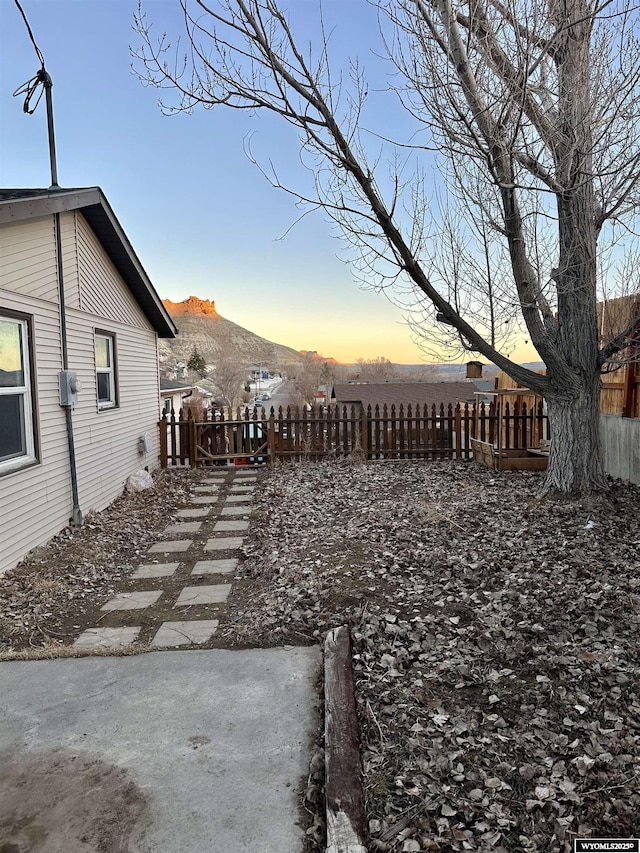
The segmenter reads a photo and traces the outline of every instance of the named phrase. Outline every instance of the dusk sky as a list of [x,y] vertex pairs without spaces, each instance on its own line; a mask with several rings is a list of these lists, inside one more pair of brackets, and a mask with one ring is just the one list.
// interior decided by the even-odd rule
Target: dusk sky
[[[163,118],[157,105],[158,91],[144,87],[131,69],[130,46],[137,46],[140,38],[132,29],[136,0],[21,0],[53,81],[59,181],[64,187],[101,186],[161,297],[179,301],[193,295],[214,300],[221,315],[267,338],[300,349],[313,349],[344,362],[384,355],[393,362],[418,363],[424,359],[400,311],[384,295],[360,289],[344,259],[344,248],[321,213],[310,214],[281,240],[299,214],[291,197],[271,187],[245,155],[243,141],[252,134],[252,147],[262,161],[278,156],[285,177],[297,186],[307,179],[299,164],[295,131],[274,116],[253,117],[226,109]],[[0,185],[4,187],[48,186],[50,182],[44,97],[34,116],[22,113],[23,97],[12,97],[12,92],[34,76],[40,66],[14,0],[0,0]],[[327,0],[327,14],[339,14],[340,27],[335,36],[336,51],[357,53],[366,67],[377,64],[370,51],[378,30],[369,6],[361,0]],[[156,31],[181,32],[178,0],[146,0],[144,8]],[[316,6],[303,0],[294,6],[304,29],[308,9],[308,36],[313,36],[311,11]],[[537,358],[532,348],[519,348],[515,354],[519,361]]]

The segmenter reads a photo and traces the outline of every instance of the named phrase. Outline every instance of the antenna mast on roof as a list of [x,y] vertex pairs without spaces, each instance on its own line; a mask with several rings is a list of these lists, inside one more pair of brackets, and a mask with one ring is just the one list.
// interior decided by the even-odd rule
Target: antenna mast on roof
[[[53,84],[50,76],[46,69],[43,55],[37,44],[25,13],[19,1],[15,0],[16,5],[20,11],[41,66],[36,75],[15,91],[13,96],[26,95],[22,110],[29,115],[34,113],[40,101],[44,90],[46,103],[51,181],[51,188],[59,188],[58,182],[53,113],[52,88]],[[31,107],[31,101],[39,90],[35,104]]]

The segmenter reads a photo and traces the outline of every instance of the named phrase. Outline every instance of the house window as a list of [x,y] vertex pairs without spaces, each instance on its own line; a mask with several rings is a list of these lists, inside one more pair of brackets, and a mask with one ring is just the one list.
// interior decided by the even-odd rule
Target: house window
[[33,393],[31,383],[29,336],[29,321],[23,317],[0,314],[0,474],[36,460],[35,450],[33,408]]
[[102,332],[96,332],[94,337],[95,349],[97,396],[99,409],[114,408],[117,404],[116,390],[117,392],[115,358],[115,336]]
[[170,415],[172,408],[172,397],[165,397],[163,410],[164,414],[169,415]]

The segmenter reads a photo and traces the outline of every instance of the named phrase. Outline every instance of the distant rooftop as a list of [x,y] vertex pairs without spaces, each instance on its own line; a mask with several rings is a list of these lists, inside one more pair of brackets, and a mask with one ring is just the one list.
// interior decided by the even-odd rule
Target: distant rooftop
[[193,386],[190,385],[183,380],[172,380],[164,377],[160,377],[160,392],[191,391]]
[[343,404],[359,403],[365,408],[369,406],[384,405],[397,407],[411,405],[453,405],[474,402],[476,391],[485,389],[478,388],[475,383],[470,381],[448,382],[398,382],[365,383],[365,382],[348,384],[340,383],[334,385],[334,395],[336,403]]

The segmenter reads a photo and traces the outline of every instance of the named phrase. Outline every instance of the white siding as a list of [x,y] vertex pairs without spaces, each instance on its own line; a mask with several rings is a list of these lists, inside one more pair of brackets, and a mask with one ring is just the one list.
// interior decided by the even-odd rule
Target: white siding
[[[70,369],[76,370],[83,385],[78,405],[74,410],[74,424],[80,503],[83,512],[102,509],[121,493],[127,477],[140,466],[155,467],[158,463],[159,444],[158,439],[159,397],[156,338],[155,332],[125,325],[103,317],[75,311],[68,311],[67,318]],[[98,410],[94,349],[94,331],[96,327],[115,334],[118,404],[116,408]],[[138,437],[149,431],[153,442],[153,451],[141,457],[137,448]]]
[[[61,232],[65,299],[65,305],[69,308],[80,308],[80,294],[77,241],[77,214],[73,212],[65,212],[60,215],[61,223]],[[58,301],[57,291],[54,300]]]
[[[39,464],[0,476],[0,572],[14,565],[34,546],[45,542],[68,523],[72,505],[64,410],[58,404],[58,373],[61,368],[61,351],[57,305],[12,294],[3,288],[0,292],[0,307],[16,310],[31,315],[33,336],[35,341],[35,373],[37,392],[37,422],[36,439],[39,443]],[[0,281],[6,285],[5,276],[0,276]]]
[[188,407],[188,398],[186,401],[182,399],[184,394],[185,395],[189,393],[188,391],[176,392],[164,391],[166,392],[161,392],[161,403],[163,407],[166,400],[171,399],[171,405],[177,418],[180,411],[183,406]]
[[42,300],[57,301],[56,249],[53,217],[49,216],[24,222],[5,224],[0,230],[0,288]]
[[[158,463],[158,437],[159,397],[156,335],[80,213],[61,215],[67,316],[69,368],[78,372],[83,387],[73,417],[80,506],[83,513],[104,509],[122,490],[127,477],[141,466],[155,467]],[[15,565],[30,549],[47,541],[69,523],[72,506],[65,414],[58,401],[58,374],[62,367],[53,216],[0,227],[0,306],[32,315],[35,346],[34,372],[37,384],[39,464],[0,476],[0,573]],[[115,335],[119,407],[98,412],[94,352],[94,328],[110,331]],[[152,452],[142,455],[137,450],[138,437],[150,431],[153,445]]]
[[149,323],[130,291],[124,285],[116,269],[81,213],[76,213],[76,228],[80,285],[80,307],[91,314],[106,317],[118,322],[143,329],[149,329]]

